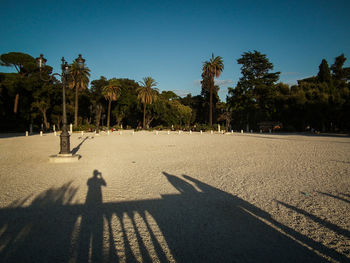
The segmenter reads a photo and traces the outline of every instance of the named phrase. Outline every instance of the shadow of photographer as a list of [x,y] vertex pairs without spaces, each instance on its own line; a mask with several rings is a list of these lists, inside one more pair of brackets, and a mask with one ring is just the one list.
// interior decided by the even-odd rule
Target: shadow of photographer
[[328,262],[314,250],[333,259],[344,262],[349,261],[348,257],[311,239],[276,221],[266,212],[246,201],[187,175],[176,176],[163,171],[163,174],[168,181],[179,193],[175,194],[163,194],[160,198],[114,202],[103,202],[102,189],[108,185],[98,170],[94,170],[92,175],[87,181],[88,190],[84,204],[74,204],[73,199],[78,189],[70,182],[58,188],[51,188],[37,195],[29,206],[22,206],[30,197],[14,202],[12,206],[0,209],[0,262],[134,262],[138,261],[181,262],[299,262]]

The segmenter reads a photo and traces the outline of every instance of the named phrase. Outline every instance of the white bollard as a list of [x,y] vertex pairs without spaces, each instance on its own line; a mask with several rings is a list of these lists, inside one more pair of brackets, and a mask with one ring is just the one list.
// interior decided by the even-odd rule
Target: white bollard
[[179,130],[178,133],[179,134],[182,132]]
[[242,135],[244,133],[242,129],[241,132]]
[[135,133],[134,129],[132,132],[132,135],[136,134]]
[[250,133],[253,133],[253,130],[251,128]]
[[156,135],[158,135],[158,129],[156,132]]
[[200,130],[200,134],[204,133],[202,132],[204,131]]
[[56,131],[55,126],[54,124],[53,126],[53,131],[55,132]]
[[26,131],[25,134],[25,136],[28,136],[28,131]]
[[213,134],[213,130],[211,130],[211,134]]
[[220,128],[220,124],[218,124],[218,130],[219,134],[221,130]]
[[231,134],[233,134],[233,130],[231,130]]
[[72,134],[73,130],[73,126],[74,125],[70,124],[70,134]]
[[260,128],[260,133],[262,133],[262,130]]
[[111,134],[110,133],[109,129],[107,132],[107,135]]
[[43,132],[41,130],[40,132],[40,136],[43,136]]
[[122,131],[120,131],[119,134],[122,135]]
[[81,136],[85,135],[84,134],[84,131],[81,131]]
[[168,130],[167,134],[170,135],[170,131]]
[[190,130],[190,134],[192,134],[192,130]]
[[54,132],[54,136],[57,136],[57,132],[55,130]]

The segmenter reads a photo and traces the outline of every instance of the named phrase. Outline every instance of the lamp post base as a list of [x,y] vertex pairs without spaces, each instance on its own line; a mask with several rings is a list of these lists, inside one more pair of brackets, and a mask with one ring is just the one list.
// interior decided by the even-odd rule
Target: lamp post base
[[70,147],[70,136],[68,132],[65,123],[63,129],[63,130],[60,136],[60,150],[59,154],[71,154]]
[[55,155],[51,155],[49,158],[49,162],[52,163],[69,163],[78,161],[81,157],[81,155],[77,154],[59,154]]

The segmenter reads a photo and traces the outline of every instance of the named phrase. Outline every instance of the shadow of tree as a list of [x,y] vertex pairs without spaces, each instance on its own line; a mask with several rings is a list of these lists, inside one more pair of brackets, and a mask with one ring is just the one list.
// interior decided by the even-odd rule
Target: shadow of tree
[[163,172],[169,183],[178,190],[180,194],[167,194],[155,199],[102,203],[102,187],[107,185],[101,174],[96,169],[88,182],[88,191],[85,204],[74,204],[73,199],[78,189],[70,182],[58,188],[51,188],[35,197],[29,206],[24,206],[21,199],[9,207],[0,209],[0,261],[5,262],[156,262],[326,262],[328,261],[312,250],[342,262],[349,261],[349,258],[302,235],[272,219],[268,213],[241,199],[213,187],[187,175],[180,177]]

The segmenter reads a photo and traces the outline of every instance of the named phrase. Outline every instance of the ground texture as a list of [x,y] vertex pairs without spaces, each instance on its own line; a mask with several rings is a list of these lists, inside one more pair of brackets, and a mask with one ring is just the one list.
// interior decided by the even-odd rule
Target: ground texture
[[59,137],[52,134],[13,137],[4,135],[0,139],[0,262],[329,262],[350,262],[350,137],[324,136],[248,134],[204,134],[194,133],[138,132],[124,131],[100,135],[75,133],[71,137],[71,149],[82,157],[78,162],[67,164],[49,163],[49,156],[59,152]]

